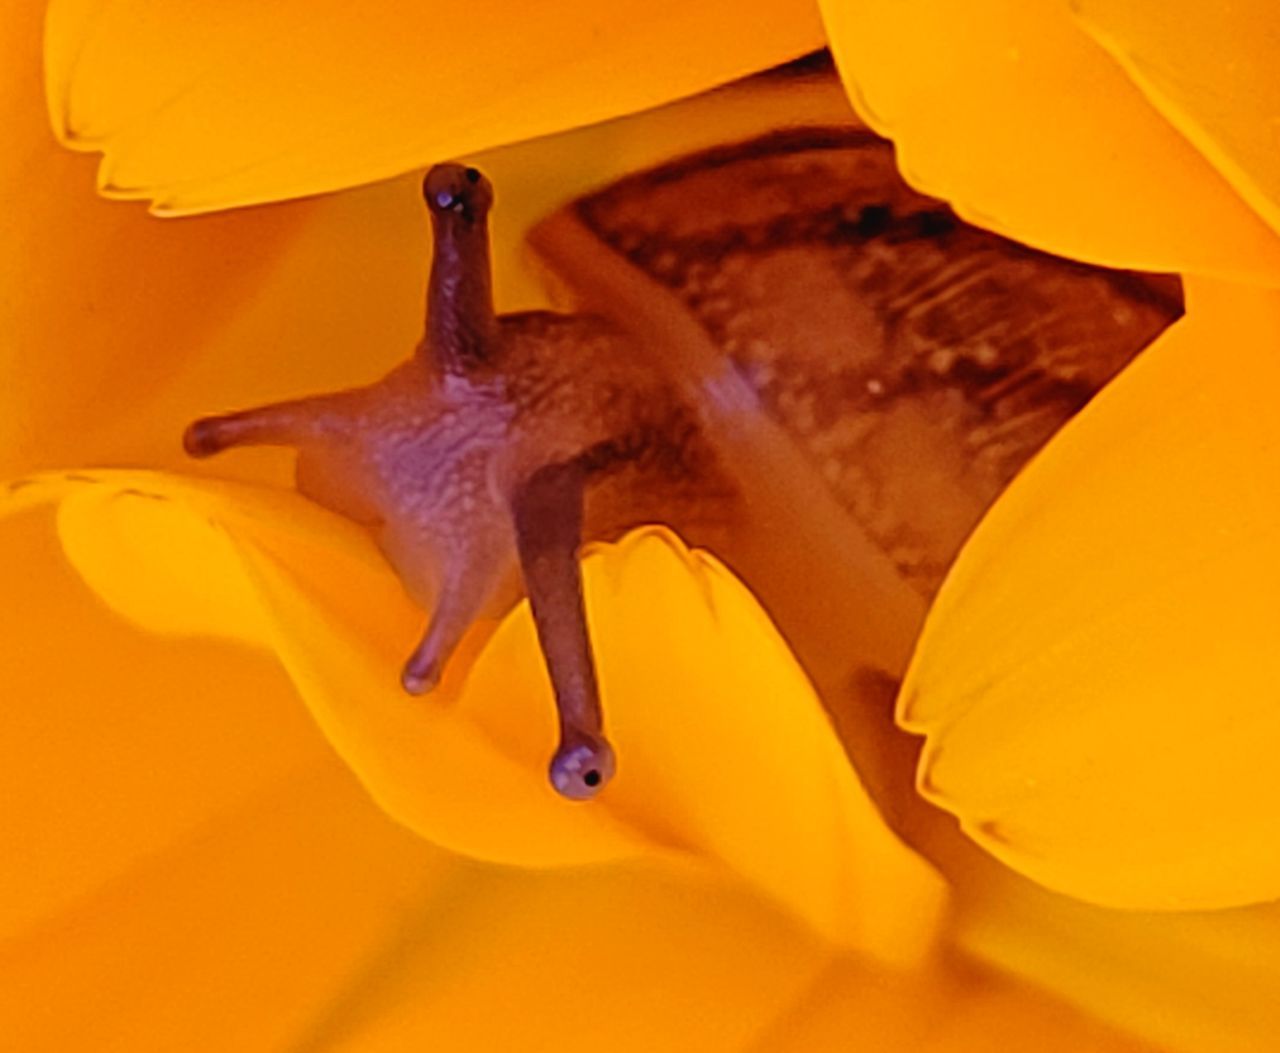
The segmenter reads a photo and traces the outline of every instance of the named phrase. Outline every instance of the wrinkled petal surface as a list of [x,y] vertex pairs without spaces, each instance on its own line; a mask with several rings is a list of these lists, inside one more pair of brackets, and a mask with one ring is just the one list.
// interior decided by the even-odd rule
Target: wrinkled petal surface
[[1005,494],[965,547],[930,614],[900,698],[900,722],[929,737],[921,762],[920,787],[930,799],[957,815],[972,838],[1016,869],[1053,889],[1110,906],[1159,910],[1224,907],[1280,898],[1280,767],[1280,653],[1275,638],[1280,619],[1280,427],[1271,401],[1280,384],[1280,294],[1200,280],[1188,284],[1188,313],[1073,421]]
[[417,701],[400,693],[397,671],[423,620],[362,531],[289,492],[186,481],[144,472],[34,477],[9,492],[12,507],[63,498],[59,527],[71,561],[106,601],[143,627],[170,633],[214,632],[275,649],[331,742],[388,812],[431,840],[479,858],[538,866],[580,864],[654,853],[690,852],[721,865],[792,909],[827,937],[896,960],[913,960],[928,948],[941,899],[940,879],[887,831],[856,778],[810,686],[772,626],[742,586],[712,559],[687,552],[667,533],[642,533],[621,546],[600,548],[585,561],[586,593],[601,674],[608,727],[619,753],[621,773],[598,804],[575,807],[553,794],[544,772],[555,741],[554,712],[530,617],[523,606],[498,629],[467,676],[457,661],[437,696]]
[[[980,0],[960,5],[941,0],[911,0],[879,4],[821,0],[831,46],[856,108],[875,129],[894,140],[902,173],[917,188],[948,200],[969,221],[1045,250],[1099,264],[1157,271],[1192,271],[1280,285],[1280,241],[1185,138],[1156,111],[1118,65],[1076,24],[1064,0]],[[1223,17],[1217,9],[1205,8],[1203,19]]]
[[456,5],[323,2],[176,4],[152,0],[55,0],[48,13],[46,48],[49,109],[57,134],[69,145],[105,152],[98,183],[110,195],[148,198],[163,212],[202,211],[305,195],[371,182],[448,158],[652,107],[796,57],[823,45],[818,11],[810,3],[726,0],[695,4],[624,0],[606,5],[573,0],[555,0],[517,17],[505,0],[482,0]]
[[1273,228],[1280,231],[1280,72],[1276,69],[1280,48],[1280,8],[1269,0],[1236,0],[1228,6],[1189,2],[1157,3],[1147,0],[1072,0],[1082,24],[1117,59],[1160,112],[1186,136]]

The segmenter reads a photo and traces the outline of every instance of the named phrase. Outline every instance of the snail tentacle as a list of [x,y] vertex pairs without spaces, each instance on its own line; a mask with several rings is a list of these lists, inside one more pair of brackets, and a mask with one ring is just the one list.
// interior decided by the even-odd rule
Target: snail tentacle
[[560,743],[550,766],[551,781],[559,793],[574,800],[593,797],[614,774],[614,755],[604,736],[599,689],[586,618],[577,552],[581,542],[586,469],[578,462],[550,465],[535,472],[516,493],[512,505],[519,558],[541,648],[552,683],[560,724]]
[[494,197],[490,183],[477,169],[443,163],[432,168],[423,181],[423,194],[430,212],[433,231],[433,255],[427,295],[426,336],[418,351],[444,373],[465,375],[496,359],[500,346],[499,329],[493,305],[491,269],[487,218]]
[[496,562],[479,553],[468,553],[456,558],[445,579],[440,595],[421,640],[403,667],[401,682],[406,692],[415,695],[425,694],[437,686],[449,661],[466,632],[477,619],[490,601],[501,578]]
[[278,446],[299,447],[319,434],[341,426],[347,417],[345,410],[346,396],[341,393],[323,395],[269,404],[232,413],[201,418],[191,423],[183,435],[183,447],[190,456],[198,458],[208,457],[237,446]]

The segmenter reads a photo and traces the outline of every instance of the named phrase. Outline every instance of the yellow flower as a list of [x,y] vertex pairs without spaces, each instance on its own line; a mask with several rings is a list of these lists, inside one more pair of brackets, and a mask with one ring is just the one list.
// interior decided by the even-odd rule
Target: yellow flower
[[[938,876],[881,825],[776,633],[725,572],[654,536],[588,559],[588,588],[631,770],[604,807],[567,811],[539,782],[549,706],[508,696],[539,678],[528,620],[508,620],[476,659],[467,693],[433,709],[389,696],[415,616],[358,532],[286,495],[149,473],[96,471],[28,480],[8,495],[9,511],[59,497],[59,536],[79,571],[112,606],[174,639],[150,644],[88,608],[30,516],[6,522],[8,712],[3,777],[14,808],[5,892],[5,1033],[16,1048],[402,1049],[433,1041],[504,1048],[827,1049],[873,1034],[885,1049],[982,1050],[1022,1038],[1042,1049],[1136,1049],[1039,996],[971,968],[971,953],[1024,973],[1119,1026],[1187,1051],[1262,1048],[1275,1030],[1273,908],[1173,917],[1113,914],[1041,892],[976,854],[944,852],[956,904],[940,928]],[[1096,261],[1189,272],[1190,316],[1056,443],[991,514],[938,601],[904,696],[902,718],[930,736],[922,785],[991,850],[1048,885],[1105,902],[1147,907],[1236,905],[1276,896],[1261,826],[1275,822],[1265,760],[1276,672],[1265,632],[1276,564],[1267,542],[1277,446],[1258,407],[1278,327],[1274,293],[1222,285],[1222,278],[1276,285],[1272,154],[1258,147],[1274,93],[1227,107],[1269,36],[1238,27],[1209,68],[1136,6],[1086,5],[1082,23],[1137,75],[1143,92],[1057,6],[889,4],[870,11],[829,2],[821,14],[864,117],[898,140],[907,174],[978,221],[1037,245]],[[498,4],[376,12],[335,4],[187,13],[152,3],[54,3],[46,54],[55,127],[106,154],[103,185],[175,212],[215,209],[370,182],[435,159],[656,104],[805,51],[822,39],[809,5],[616,5],[606,13],[562,2],[533,28]],[[3,104],[16,144],[1,185],[15,208],[6,277],[12,407],[2,448],[14,473],[61,462],[180,464],[170,438],[200,412],[374,377],[415,340],[424,263],[411,182],[168,227],[87,199],[85,166],[53,153],[38,129],[35,19],[22,12],[8,29],[18,90]],[[577,191],[633,166],[831,105],[797,93],[716,100],[714,129],[693,108],[495,155],[487,166],[512,193],[511,232]],[[433,841],[481,858],[557,869],[515,872],[456,860],[388,821],[300,715],[264,644],[275,652],[327,736],[384,811]],[[237,465],[245,479],[283,480],[283,461],[253,454]],[[503,302],[521,307],[537,293],[507,259]]]

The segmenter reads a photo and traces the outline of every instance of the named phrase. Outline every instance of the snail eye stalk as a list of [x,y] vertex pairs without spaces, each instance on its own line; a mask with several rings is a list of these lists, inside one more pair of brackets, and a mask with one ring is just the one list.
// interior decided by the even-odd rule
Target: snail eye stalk
[[513,511],[520,562],[539,640],[553,686],[560,723],[560,744],[550,766],[551,781],[560,794],[577,800],[593,797],[611,778],[615,764],[612,749],[604,738],[599,690],[586,619],[577,554],[581,539],[586,470],[578,463],[551,465],[534,473],[514,497]]

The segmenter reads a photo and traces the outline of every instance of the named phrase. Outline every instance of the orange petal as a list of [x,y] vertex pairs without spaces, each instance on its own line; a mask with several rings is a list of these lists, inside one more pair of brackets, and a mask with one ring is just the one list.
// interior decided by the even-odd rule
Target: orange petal
[[0,40],[0,68],[5,69],[5,89],[0,95],[0,124],[5,130],[5,150],[0,162],[0,199],[6,203],[0,250],[0,399],[0,476],[55,463],[78,463],[110,453],[104,436],[155,396],[260,283],[283,245],[311,209],[306,205],[198,220],[186,225],[167,224],[93,197],[91,165],[61,150],[49,135],[41,88],[41,5],[17,4],[7,10]]
[[1187,2],[1154,4],[1146,0],[1072,0],[1084,27],[1113,55],[1156,108],[1197,147],[1243,197],[1275,229],[1280,231],[1280,153],[1277,149],[1277,127],[1280,123],[1280,77],[1276,71],[1276,58],[1280,51],[1280,11],[1271,0],[1215,5]]
[[[160,845],[126,874],[87,895],[47,921],[0,944],[0,1023],[8,1047],[34,1053],[113,1048],[141,1053],[172,1050],[260,1053],[299,1048],[366,973],[369,962],[403,939],[404,930],[433,898],[453,893],[468,871],[395,825],[368,802],[351,776],[338,765],[326,765],[317,773],[276,782],[218,819]],[[58,770],[64,782],[75,782],[73,770]]]
[[[69,575],[51,533],[36,514],[0,524],[6,597],[0,669],[8,702],[0,729],[0,794],[6,802],[0,849],[10,864],[0,870],[0,1027],[12,1048],[41,1053],[96,1047],[107,1037],[129,1051],[227,1049],[258,1053],[322,1042],[368,1050],[453,1036],[459,1045],[493,1035],[495,1048],[555,1049],[574,1020],[611,1049],[736,1049],[819,970],[828,950],[736,882],[686,868],[585,869],[554,878],[455,864],[378,811],[310,724],[285,679],[251,652],[210,641],[146,639],[100,609]],[[92,521],[126,543],[129,528],[193,529],[176,502],[125,496],[109,501],[104,486],[79,485],[61,508],[64,532],[78,536]],[[139,584],[139,616],[157,619],[155,586],[214,585],[222,598],[211,615],[235,617],[237,610],[209,579],[227,569],[216,541],[184,580],[143,582],[142,554],[164,557],[164,533],[152,533],[116,566]],[[183,632],[214,627],[171,610]],[[198,607],[198,597],[170,594],[168,604]],[[136,502],[156,519],[130,514]]]
[[297,771],[329,768],[349,778],[309,719],[289,682],[270,658],[210,640],[160,641],[142,636],[104,609],[70,572],[43,515],[0,522],[0,570],[5,602],[0,607],[0,684],[5,702],[0,720],[0,797],[4,802],[0,840],[0,939],[8,939],[90,896],[171,844],[244,807],[246,802]]
[[1280,983],[1280,906],[1271,904],[1229,911],[1158,915],[1102,910],[1040,890],[1006,871],[1003,875],[989,873],[962,904],[957,921],[957,940],[968,950],[998,966],[1034,980],[1093,1017],[1144,1036],[1169,1053],[1239,1053],[1272,1049],[1280,1024],[1280,1003],[1273,995]]
[[742,888],[633,864],[554,873],[482,871],[407,929],[404,938],[368,969],[365,982],[339,1001],[313,1031],[315,1048],[331,1053],[393,1053],[421,1049],[519,1050],[523,1053],[556,1053],[567,1048],[593,1048],[618,1053],[740,1053],[822,968],[830,952]]
[[832,47],[856,108],[871,125],[896,142],[901,170],[913,186],[950,201],[967,220],[1039,248],[1099,264],[1160,271],[1191,271],[1280,285],[1280,240],[1240,199],[1212,166],[1152,107],[1109,56],[1082,31],[1060,0],[984,0],[958,5],[939,0],[910,0],[889,4],[858,4],[845,0],[821,0]]
[[801,991],[829,957],[829,948],[743,888],[686,868],[619,866],[546,873],[477,866],[447,859],[376,811],[343,771],[280,782],[229,815],[159,850],[130,873],[20,936],[0,944],[0,1024],[12,1049],[41,1053],[101,1047],[103,1036],[132,1053],[220,1050],[263,1053],[285,1049],[382,1051],[427,1048],[556,1050],[579,1035],[608,1050],[738,1050]]
[[1280,574],[1280,490],[1280,427],[1270,402],[1280,383],[1280,294],[1201,281],[1188,282],[1188,314],[1144,354],[1061,434],[1004,495],[967,545],[935,602],[903,689],[899,720],[928,738],[919,779],[923,793],[959,817],[970,836],[1012,867],[1052,888],[1105,905],[1151,909],[1227,907],[1280,897],[1280,771],[1280,650],[1275,645]]
[[[13,504],[71,497],[59,524],[69,556],[102,597],[138,623],[170,633],[215,630],[273,646],[334,745],[388,812],[432,840],[476,857],[529,865],[565,865],[682,849],[718,863],[791,908],[825,935],[896,961],[913,960],[928,949],[942,894],[939,878],[887,831],[854,775],[815,695],[776,632],[742,586],[710,558],[687,554],[668,534],[642,534],[628,544],[599,549],[585,561],[586,592],[599,658],[608,723],[623,770],[600,804],[585,807],[564,803],[548,787],[545,771],[555,740],[554,712],[527,608],[522,607],[502,626],[479,657],[466,685],[458,662],[437,697],[417,702],[400,693],[397,671],[422,622],[363,532],[288,492],[194,482],[142,472],[36,477],[10,496]],[[193,605],[200,615],[165,614]]]
[[47,19],[46,61],[49,108],[57,134],[70,146],[104,151],[99,186],[113,196],[150,198],[163,212],[202,211],[305,195],[379,180],[433,162],[651,107],[820,48],[824,37],[817,13],[810,5],[764,0],[659,5],[633,0],[603,6],[576,0],[557,0],[519,18],[504,0],[483,0],[457,5],[349,4],[337,1],[181,8],[151,0],[54,0]]

